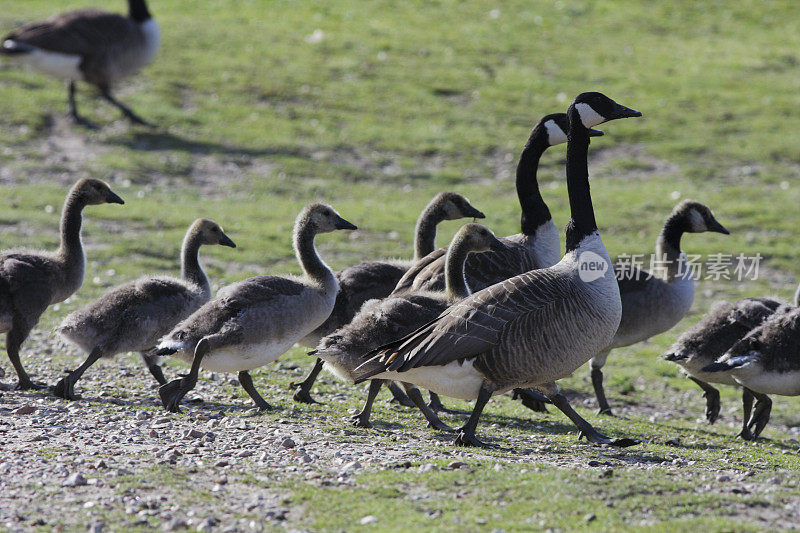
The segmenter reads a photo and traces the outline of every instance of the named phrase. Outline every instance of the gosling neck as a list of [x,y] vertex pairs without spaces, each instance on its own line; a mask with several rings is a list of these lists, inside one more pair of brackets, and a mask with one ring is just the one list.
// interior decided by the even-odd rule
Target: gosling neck
[[210,296],[211,292],[210,284],[207,276],[199,263],[199,250],[202,244],[202,240],[199,233],[191,230],[186,234],[182,244],[181,255],[181,275],[182,279],[200,287],[203,293]]
[[445,218],[440,205],[435,202],[430,202],[421,213],[417,221],[415,229],[414,254],[414,261],[417,261],[423,257],[434,251],[438,224]]
[[336,282],[332,271],[319,256],[314,245],[314,240],[318,230],[307,220],[300,220],[296,226],[294,233],[293,244],[296,256],[306,276],[312,280],[324,286],[328,286],[332,282]]
[[452,302],[466,298],[471,294],[465,275],[465,263],[468,256],[471,251],[464,241],[464,239],[458,239],[448,247],[445,262],[445,293],[448,300]]
[[61,242],[58,254],[61,259],[69,267],[82,267],[84,263],[84,255],[81,237],[82,211],[86,204],[79,196],[77,192],[73,190],[68,194],[63,207],[60,225]]
[[516,188],[522,212],[521,217],[521,230],[524,235],[534,235],[539,227],[551,219],[551,214],[540,193],[537,177],[539,161],[548,146],[542,135],[538,134],[538,127],[530,136],[520,156],[516,171]]
[[657,264],[659,268],[654,269],[653,275],[666,281],[670,281],[676,278],[684,269],[682,262],[680,245],[682,235],[687,231],[687,222],[682,214],[673,213],[668,217],[663,226],[656,243],[655,251]]

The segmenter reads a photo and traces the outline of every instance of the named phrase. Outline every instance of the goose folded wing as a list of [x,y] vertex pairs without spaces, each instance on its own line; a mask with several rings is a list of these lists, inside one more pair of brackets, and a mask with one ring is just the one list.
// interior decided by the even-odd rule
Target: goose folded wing
[[83,55],[89,55],[97,52],[98,48],[115,44],[129,36],[133,28],[132,23],[129,19],[118,15],[101,11],[87,10],[69,13],[56,17],[24,26],[5,38],[10,39],[40,48],[66,54]]
[[397,295],[407,291],[415,289],[416,281],[418,277],[422,280],[426,279],[437,272],[442,270],[447,249],[443,247],[435,250],[420,259],[406,271],[397,284],[391,295]]
[[526,273],[493,285],[450,307],[434,320],[404,338],[376,349],[364,356],[367,361],[357,368],[357,383],[385,371],[403,371],[424,366],[441,366],[457,360],[468,359],[490,350],[500,344],[506,330],[514,330],[519,324],[531,324],[531,315],[541,315],[556,304],[561,304],[573,294],[573,282],[567,277],[544,269]]

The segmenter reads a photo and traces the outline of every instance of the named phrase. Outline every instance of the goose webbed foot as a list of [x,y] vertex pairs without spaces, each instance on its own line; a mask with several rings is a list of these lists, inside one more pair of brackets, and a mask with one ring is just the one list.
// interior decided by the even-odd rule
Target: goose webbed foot
[[363,411],[359,413],[350,417],[350,422],[354,427],[365,428],[371,428],[372,426],[370,422],[370,413],[364,413]]
[[611,446],[616,447],[628,447],[640,444],[640,440],[629,438],[611,438],[591,428],[591,429],[582,430],[579,434],[579,440],[585,438],[591,443]]
[[467,431],[463,430],[460,430],[458,435],[454,441],[454,446],[471,447],[490,448],[491,446],[483,442],[477,438],[474,432]]
[[387,401],[390,403],[396,403],[404,407],[416,407],[415,403],[410,399],[408,395],[404,392],[396,382],[389,382],[387,385],[393,397]]
[[70,372],[59,380],[55,386],[53,392],[55,396],[68,400],[74,401],[80,398],[80,396],[74,394],[74,386],[77,381]]
[[546,406],[547,398],[543,395],[531,389],[515,388],[513,390],[512,399],[515,400],[519,399],[521,401],[522,405],[535,412],[539,412],[548,413]]
[[72,123],[78,126],[80,126],[92,131],[96,131],[99,129],[97,125],[91,121],[79,115],[75,112],[70,112],[68,116]]
[[163,385],[159,389],[159,394],[161,398],[164,409],[170,412],[179,413],[180,411],[179,405],[184,396],[196,386],[196,380],[187,375]]
[[14,384],[4,384],[0,385],[0,390],[13,391],[43,390],[48,388],[48,384],[33,381],[29,379],[21,380]]
[[599,432],[573,409],[565,396],[558,392],[555,384],[552,384],[554,392],[548,395],[553,404],[573,422],[579,430],[579,440],[585,438],[591,443],[619,447],[628,447],[641,443],[635,439],[625,438],[613,439]]
[[243,388],[248,394],[256,405],[259,411],[264,411],[271,410],[274,408],[265,400],[264,400],[255,388],[250,375],[248,371],[239,371],[238,378],[239,382]]
[[721,408],[720,396],[718,391],[714,390],[715,391],[707,391],[703,394],[706,399],[706,406],[705,415],[709,424],[714,424],[718,418]]
[[749,428],[742,428],[738,434],[735,436],[745,441],[751,441],[756,440],[756,438],[751,432]]
[[308,390],[304,388],[302,383],[298,384],[290,383],[290,387],[295,389],[292,399],[296,402],[300,403],[313,404],[322,404],[313,398]]
[[756,394],[757,400],[753,415],[749,422],[747,427],[753,433],[753,440],[757,440],[770,419],[771,413],[772,402],[766,395],[760,394]]
[[466,414],[466,412],[461,410],[452,409],[445,407],[442,403],[437,393],[429,392],[430,400],[428,406],[433,412],[438,413],[442,413],[460,415]]

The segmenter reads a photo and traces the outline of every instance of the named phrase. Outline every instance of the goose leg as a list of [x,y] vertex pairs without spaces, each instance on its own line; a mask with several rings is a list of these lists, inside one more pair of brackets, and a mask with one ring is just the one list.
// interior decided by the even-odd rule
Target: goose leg
[[753,415],[748,425],[753,434],[753,440],[757,440],[770,418],[772,403],[771,399],[766,395],[752,391],[753,394],[756,398],[756,403]]
[[392,403],[395,402],[402,406],[407,407],[415,407],[415,404],[400,387],[397,383],[393,381],[389,381],[387,386],[392,394],[392,398],[388,401]]
[[752,391],[745,387],[744,386],[742,394],[743,418],[742,427],[741,431],[736,436],[746,441],[755,440],[748,426],[748,423],[751,419],[751,414],[754,397]]
[[77,111],[75,97],[76,88],[74,80],[70,80],[68,83],[69,116],[75,124],[85,127],[91,130],[96,130],[97,126],[87,119],[79,115]]
[[429,392],[430,401],[429,401],[428,405],[431,410],[437,413],[442,412],[450,414],[464,414],[465,412],[460,410],[452,409],[445,407],[442,403],[440,399],[439,395],[433,392]]
[[152,127],[153,125],[145,121],[124,104],[118,101],[110,92],[110,88],[105,85],[101,85],[99,88],[104,99],[122,111],[123,114],[132,122],[141,125]]
[[472,412],[467,422],[459,430],[459,434],[454,441],[454,445],[461,446],[489,447],[475,436],[475,432],[480,416],[486,404],[491,398],[493,391],[485,380],[481,386]]
[[361,412],[351,417],[351,424],[357,427],[368,428],[372,427],[370,421],[371,410],[378,393],[385,381],[381,379],[372,379],[369,386],[367,398]]
[[211,349],[209,337],[205,337],[199,341],[195,348],[193,362],[189,374],[163,385],[159,389],[159,394],[165,410],[172,412],[180,412],[179,405],[182,399],[196,384],[202,359]]
[[148,370],[160,385],[163,385],[167,383],[167,381],[164,376],[162,369],[159,363],[159,357],[147,355],[147,354],[143,352],[139,355],[141,355],[143,361]]
[[249,372],[245,371],[239,371],[238,378],[239,382],[254,402],[260,411],[271,410],[272,406],[262,398],[254,386]]
[[520,399],[522,404],[529,409],[535,412],[541,412],[546,413],[548,412],[545,404],[548,402],[547,398],[543,395],[531,389],[519,388],[514,388],[512,396],[512,400]]
[[16,385],[3,385],[2,388],[6,390],[40,390],[46,388],[46,385],[32,381],[22,365],[19,352],[21,345],[28,336],[34,325],[14,317],[12,324],[12,328],[8,331],[6,339],[6,344],[8,356],[18,376],[18,381]]
[[547,385],[547,389],[543,391],[555,406],[560,410],[577,426],[580,431],[579,438],[586,437],[588,441],[597,444],[602,444],[619,447],[629,447],[640,443],[637,440],[628,438],[613,439],[601,433],[574,411],[567,399],[560,393],[556,384],[552,383]]
[[590,362],[591,372],[591,378],[596,397],[598,402],[599,410],[598,414],[613,416],[610,406],[606,398],[604,389],[602,368],[606,361],[609,351],[604,351],[592,358]]
[[721,407],[719,391],[711,385],[693,377],[689,378],[704,390],[704,398],[706,398],[706,417],[709,423],[712,424],[717,420]]
[[428,427],[445,431],[453,431],[455,430],[443,422],[442,422],[436,414],[425,402],[418,388],[408,383],[402,383],[408,396],[422,412],[428,422]]
[[74,393],[74,386],[82,376],[86,370],[103,356],[103,347],[99,345],[94,347],[84,362],[80,366],[63,377],[58,381],[53,391],[55,396],[70,400],[75,400],[78,398]]
[[318,357],[313,368],[306,378],[301,383],[290,382],[289,387],[295,389],[293,396],[293,400],[297,402],[311,404],[319,403],[311,397],[310,392],[311,388],[315,382],[324,365],[324,361]]

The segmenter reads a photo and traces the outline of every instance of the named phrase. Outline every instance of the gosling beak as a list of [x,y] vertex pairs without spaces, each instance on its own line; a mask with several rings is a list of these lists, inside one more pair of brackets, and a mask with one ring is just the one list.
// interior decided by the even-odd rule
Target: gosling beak
[[642,113],[640,112],[622,105],[615,102],[614,108],[607,120],[611,120],[615,119],[626,118],[641,117]]
[[106,199],[105,198],[106,203],[125,204],[124,200],[115,193],[114,192],[109,190]]
[[357,226],[344,219],[339,217],[335,224],[336,229],[341,230],[358,230]]
[[486,218],[485,217],[484,213],[478,210],[470,205],[468,208],[465,213],[465,218],[482,219]]
[[490,250],[495,251],[508,251],[509,249],[503,242],[496,238],[493,241],[490,246]]
[[590,128],[588,131],[589,137],[596,137],[603,136],[604,132],[600,130],[592,129]]
[[224,232],[218,243],[220,245],[233,248],[236,248],[236,245]]
[[708,227],[708,231],[710,231],[728,235],[731,233],[715,219],[713,219]]

